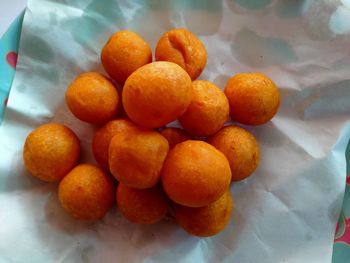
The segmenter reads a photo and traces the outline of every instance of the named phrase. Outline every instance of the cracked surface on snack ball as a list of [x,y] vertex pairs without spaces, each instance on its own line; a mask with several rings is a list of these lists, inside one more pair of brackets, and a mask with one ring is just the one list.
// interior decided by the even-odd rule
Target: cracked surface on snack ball
[[112,139],[109,148],[109,165],[112,175],[119,181],[127,185],[127,186],[141,189],[148,188],[156,185],[160,178],[160,173],[162,169],[164,161],[167,155],[169,148],[167,140],[161,135],[159,133],[149,129],[137,128],[123,131]]
[[213,134],[222,128],[229,117],[229,104],[227,99],[222,90],[218,88],[215,84],[204,80],[197,80],[192,82],[193,91],[191,103],[183,115],[178,118],[183,128],[191,134],[199,136],[208,136]]
[[192,80],[196,79],[201,73],[205,67],[207,58],[205,46],[203,44],[195,35],[186,29],[181,28],[177,28],[169,31],[164,34],[160,39],[157,44],[155,53],[155,57],[157,61],[168,61],[173,62],[177,64],[187,71],[190,76]]
[[110,142],[113,137],[123,131],[136,127],[132,122],[127,119],[117,119],[111,121],[107,123],[98,130],[94,134],[92,142],[92,149],[94,156],[96,160],[99,164],[105,171],[109,171],[108,156],[108,151]]

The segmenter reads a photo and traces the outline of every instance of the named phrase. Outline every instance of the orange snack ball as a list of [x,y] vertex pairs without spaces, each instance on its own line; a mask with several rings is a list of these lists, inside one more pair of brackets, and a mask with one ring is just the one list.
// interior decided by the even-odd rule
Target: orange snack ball
[[229,79],[224,91],[229,101],[231,117],[237,121],[247,125],[260,125],[265,123],[272,119],[277,112],[280,104],[280,98],[278,90],[276,86],[272,80],[266,76],[260,73],[240,73]]
[[254,136],[248,131],[240,127],[236,126],[227,126],[222,129],[212,137],[208,139],[208,142],[223,153],[229,161],[231,169],[232,176],[232,180],[235,181],[243,180],[244,179],[254,172],[258,165],[260,157],[259,146]]
[[166,138],[169,144],[169,148],[171,149],[177,144],[191,139],[191,137],[183,130],[179,128],[167,127],[169,128],[165,128],[162,130],[160,132],[161,135]]
[[23,156],[25,166],[32,175],[44,181],[51,182],[61,180],[77,163],[80,152],[80,142],[78,138],[72,130],[61,124],[51,123],[40,126],[32,131],[27,137],[24,145]]
[[229,103],[224,93],[214,84],[208,81],[202,80],[198,80],[193,82],[192,83],[193,92],[192,95],[192,101],[184,114],[179,119],[180,122],[186,131],[187,131],[191,134],[199,136],[208,136],[213,134],[222,128],[229,117]]
[[117,90],[110,80],[98,73],[94,72],[82,73],[71,83],[66,92],[66,101],[69,108],[74,115],[79,119],[86,122],[97,124],[104,123],[114,118],[118,111],[119,98]]
[[200,75],[204,68],[206,64],[207,56],[205,47],[201,41],[192,33],[185,29],[180,28],[178,29],[174,29],[167,32],[162,36],[157,44],[155,52],[155,57],[157,61],[168,61],[173,62],[179,65],[184,69],[185,69],[190,76],[192,80],[196,79]]
[[176,204],[174,206],[175,217],[179,225],[186,231],[190,234],[201,237],[207,237],[212,236],[217,234],[224,229],[230,220],[233,204],[231,193],[227,191],[216,201],[206,206],[202,207],[188,207]]
[[137,189],[129,187],[122,183],[119,183],[117,190],[117,204],[118,208],[125,218],[134,223],[139,224],[152,224],[160,220],[166,213],[168,209],[169,204],[168,200],[161,187],[157,186],[151,188],[145,189]]
[[229,163],[224,155],[215,148],[206,142],[200,141],[189,140],[176,145],[169,153],[163,167],[162,176],[162,181],[164,189],[167,195],[175,202],[186,206],[195,207],[205,206],[217,200],[227,191],[231,181],[231,175]]
[[112,175],[119,181],[130,187],[141,189],[153,187],[159,180],[161,170],[169,149],[169,146],[167,140],[157,132],[148,129],[136,128],[134,129],[125,130],[112,138],[109,147],[109,165]]
[[175,120],[184,113],[190,103],[192,95],[191,79],[185,71],[179,66],[170,62],[155,62],[146,65],[135,71],[126,81],[123,90],[122,97],[124,108],[130,119],[141,126],[152,128],[157,128],[163,126],[168,123]]
[[96,131],[93,137],[92,144],[92,150],[95,158],[98,163],[105,171],[109,171],[108,156],[108,151],[110,142],[113,137],[123,131],[136,127],[132,122],[126,119],[117,119],[109,122]]
[[102,218],[111,208],[113,206],[115,193],[114,189],[114,185],[110,177],[109,177],[99,168],[90,164],[80,164],[74,168],[71,172],[67,174],[60,183],[58,192],[60,204],[69,215],[78,220],[87,221],[95,221]]
[[142,66],[151,62],[152,60],[152,54],[150,46],[137,34],[134,32],[126,30],[122,30],[117,32],[112,35],[104,46],[101,53],[101,61],[104,68],[108,74],[110,76],[116,81],[120,84],[123,84],[128,77],[136,70]]

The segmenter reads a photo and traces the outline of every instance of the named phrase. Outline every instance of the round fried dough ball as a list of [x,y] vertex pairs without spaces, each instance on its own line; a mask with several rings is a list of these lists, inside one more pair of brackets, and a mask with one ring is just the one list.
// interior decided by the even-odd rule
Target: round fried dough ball
[[96,72],[88,72],[79,75],[69,86],[66,92],[66,101],[69,108],[74,115],[79,119],[86,122],[96,124],[102,124],[114,118],[118,111],[119,103],[119,98],[117,90],[110,80]]
[[24,145],[23,156],[25,166],[32,175],[44,181],[50,182],[59,181],[77,164],[80,152],[80,142],[78,138],[72,130],[61,124],[51,123],[42,125],[31,132],[27,137]]
[[124,30],[116,32],[112,35],[104,46],[101,53],[101,61],[104,68],[108,74],[110,76],[116,81],[120,84],[123,84],[128,77],[136,70],[142,66],[151,62],[152,60],[152,54],[150,46],[137,34],[135,32]]
[[206,206],[202,207],[188,207],[176,204],[175,203],[174,208],[175,216],[176,220],[181,227],[190,234],[201,237],[207,237],[212,236],[217,234],[224,229],[230,220],[233,204],[231,193],[228,191],[219,198],[219,199],[212,203]]
[[153,62],[142,67],[135,71],[126,81],[123,90],[122,97],[124,108],[127,114],[132,121],[141,126],[152,128],[157,128],[165,125],[170,122],[175,120],[184,113],[190,103],[192,95],[192,91],[191,80],[187,73],[179,65],[169,62]]
[[179,65],[184,69],[185,69],[190,76],[192,80],[196,79],[200,75],[204,68],[206,64],[207,56],[205,47],[201,41],[192,33],[186,29],[178,28],[179,29],[174,29],[167,32],[162,36],[157,44],[155,52],[155,57],[157,61],[168,61],[173,62]]
[[169,153],[164,164],[162,172],[162,181],[164,190],[169,197],[175,202],[186,206],[195,207],[205,206],[217,200],[227,191],[231,181],[231,175],[229,163],[224,155],[219,151],[208,143],[201,141],[188,140],[184,142],[177,144]]
[[192,82],[193,93],[192,94],[192,100],[189,106],[183,115],[178,119],[186,131],[193,135],[202,136],[209,136],[220,130],[229,117],[229,104],[224,92],[214,84],[208,81],[202,80],[197,80]]
[[280,104],[280,98],[278,90],[276,86],[272,80],[266,76],[260,73],[240,73],[229,79],[224,91],[228,99],[230,106],[230,114],[233,119],[241,123],[248,125],[260,125],[265,123],[272,119],[277,112]]
[[99,168],[90,164],[80,164],[74,168],[71,172],[67,174],[60,183],[58,192],[60,204],[69,215],[78,220],[87,221],[94,221],[100,219],[110,210],[114,203],[114,198],[115,194],[113,181]]
[[177,144],[191,139],[191,137],[183,130],[179,128],[167,127],[160,131],[160,134],[167,139],[167,140],[169,144],[169,148],[171,149]]
[[223,153],[226,157],[230,164],[232,177],[232,181],[236,181],[243,180],[254,172],[258,166],[260,157],[259,146],[253,134],[246,130],[240,127],[231,125],[223,128],[217,133],[208,139],[208,142]]
[[117,119],[111,121],[107,123],[98,130],[94,134],[92,142],[92,150],[95,158],[98,163],[105,171],[109,171],[108,156],[108,151],[110,142],[113,137],[118,134],[122,131],[130,129],[136,127],[132,122],[126,119]]
[[112,175],[119,181],[130,187],[141,189],[153,187],[159,180],[161,170],[169,149],[169,146],[167,140],[157,132],[148,129],[136,128],[134,129],[125,130],[112,138],[109,147],[109,165]]
[[162,219],[168,210],[169,202],[166,196],[159,185],[151,188],[145,189],[137,189],[129,187],[122,183],[119,183],[117,190],[117,204],[118,208],[125,218],[134,223],[139,224],[152,224]]

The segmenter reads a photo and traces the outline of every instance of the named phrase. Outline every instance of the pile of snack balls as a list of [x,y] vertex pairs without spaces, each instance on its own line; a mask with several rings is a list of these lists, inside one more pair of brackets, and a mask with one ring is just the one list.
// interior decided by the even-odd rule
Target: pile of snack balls
[[[236,125],[224,126],[230,115],[234,121],[247,125],[260,125],[269,121],[278,111],[280,100],[278,90],[273,81],[265,75],[258,73],[237,74],[228,80],[224,92],[213,83],[205,80],[196,80],[205,67],[207,58],[205,46],[194,34],[185,29],[173,29],[163,35],[156,46],[155,57],[156,62],[152,62],[151,47],[136,33],[124,30],[112,35],[102,49],[101,62],[110,78],[96,72],[81,73],[67,88],[65,96],[68,107],[78,119],[99,126],[92,140],[92,151],[99,166],[91,164],[78,164],[80,152],[80,141],[71,129],[61,124],[51,123],[40,126],[29,134],[25,142],[23,156],[25,165],[32,175],[46,182],[59,182],[59,201],[64,210],[76,220],[93,221],[103,218],[116,202],[120,213],[130,222],[138,224],[152,224],[163,218],[167,212],[173,215],[180,226],[189,233],[201,237],[215,235],[224,229],[230,219],[233,202],[229,189],[231,182],[243,180],[253,173],[259,162],[259,147],[255,138],[249,131]],[[179,121],[183,129],[165,126],[175,120]],[[117,84],[123,86],[122,93],[118,93]],[[116,118],[124,112],[124,118]]]

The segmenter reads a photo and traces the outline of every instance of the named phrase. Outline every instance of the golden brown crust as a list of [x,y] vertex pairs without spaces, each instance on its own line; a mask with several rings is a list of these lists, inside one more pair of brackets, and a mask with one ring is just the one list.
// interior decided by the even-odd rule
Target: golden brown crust
[[96,160],[99,164],[105,171],[109,171],[108,156],[108,151],[110,142],[113,137],[123,131],[129,129],[136,127],[132,122],[127,119],[117,119],[111,121],[107,123],[98,130],[94,134],[92,142],[92,149],[94,156]]
[[179,120],[184,129],[191,134],[199,136],[208,136],[214,134],[222,128],[229,117],[229,104],[224,92],[214,84],[208,81],[202,80],[197,80],[192,82],[192,87],[193,89],[191,102],[185,113],[179,118]]
[[152,62],[152,54],[150,46],[137,34],[135,32],[124,30],[116,32],[112,35],[104,46],[101,53],[101,61],[104,68],[108,74],[110,76],[116,81],[120,84],[124,84],[125,80],[136,70],[142,66],[151,62]]
[[278,110],[280,103],[280,98],[278,90],[276,86],[272,80],[266,76],[260,73],[240,73],[229,79],[224,91],[228,99],[230,106],[230,112],[233,119],[244,124],[251,125],[260,125],[266,123],[274,117]]
[[152,187],[157,184],[160,178],[160,174],[163,164],[168,152],[169,148],[167,140],[157,132],[148,129],[136,128],[135,129],[122,131],[119,135],[112,138],[109,148],[109,164],[110,170],[114,177],[119,181],[130,187],[141,189]]
[[111,178],[106,175],[101,169],[93,165],[87,164],[80,164],[73,169],[60,183],[58,192],[60,203],[63,208],[69,215],[78,220],[87,221],[94,221],[100,219],[110,210],[114,203],[114,195],[115,197],[114,185]]
[[155,53],[155,57],[157,61],[169,61],[177,64],[187,71],[193,81],[195,79],[201,74],[205,66],[207,58],[205,46],[203,44],[195,35],[186,29],[178,28],[179,29],[174,29],[167,32],[161,37],[157,44]]
[[79,75],[69,86],[66,92],[66,101],[69,108],[74,115],[79,119],[86,122],[97,124],[102,124],[114,118],[118,111],[120,101],[118,93],[113,83],[101,74],[94,72],[88,72]]
[[26,139],[23,152],[23,157],[25,165],[29,172],[35,177],[48,182],[59,181],[76,165],[80,154],[80,142],[78,138],[72,130],[61,124],[50,123],[48,124],[42,125],[31,132]]
[[243,180],[252,174],[256,169],[259,163],[260,157],[259,145],[253,134],[246,130],[240,127],[234,125],[225,127],[213,136],[207,140],[208,142],[223,153],[229,161],[232,175],[232,180],[235,181]]
[[162,181],[164,189],[167,194],[173,201],[186,206],[198,207],[207,205],[221,197],[223,193],[227,191],[231,181],[231,175],[229,163],[226,158],[222,153],[206,142],[189,140],[176,145],[169,153],[163,167],[162,174]]
[[166,196],[159,185],[151,188],[145,189],[139,189],[131,188],[121,183],[117,187],[117,205],[119,210],[123,215],[127,219],[132,222],[138,224],[152,224],[162,219],[168,210],[169,202]]
[[169,144],[169,148],[171,149],[177,144],[191,139],[190,135],[186,133],[183,129],[171,127],[169,127],[162,129],[160,132],[161,135],[166,138]]
[[179,225],[190,234],[201,237],[207,237],[212,236],[217,234],[224,229],[230,220],[233,204],[231,193],[227,191],[216,201],[212,203],[207,206],[201,207],[186,207],[178,204],[174,204],[175,217]]
[[162,127],[168,123],[175,120],[184,113],[190,103],[192,95],[191,79],[188,75],[182,68],[175,64],[170,62],[153,62],[140,68],[131,75],[126,81],[123,89],[122,98],[125,111],[131,120],[143,127],[154,128]]

